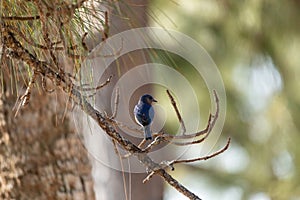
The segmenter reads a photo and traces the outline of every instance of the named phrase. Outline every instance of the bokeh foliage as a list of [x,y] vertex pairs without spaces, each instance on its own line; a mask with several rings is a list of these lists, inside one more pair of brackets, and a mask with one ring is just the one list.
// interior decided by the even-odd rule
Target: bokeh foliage
[[[202,164],[184,167],[185,171],[181,176],[185,176],[192,171],[199,176],[199,179],[205,179],[206,183],[212,190],[206,192],[213,194],[222,191],[228,195],[234,189],[230,199],[300,199],[300,161],[299,134],[300,124],[298,119],[300,115],[300,95],[298,91],[300,84],[298,80],[300,60],[299,54],[300,50],[300,1],[289,0],[289,1],[253,0],[247,1],[221,0],[179,0],[177,1],[153,1],[148,12],[154,26],[162,26],[183,32],[197,41],[207,50],[219,68],[224,81],[227,97],[227,116],[221,140],[230,135],[233,139],[231,150],[224,155]],[[205,93],[205,87],[200,87],[198,93]],[[209,107],[210,102],[199,101],[205,106]],[[178,65],[184,69],[184,65],[174,58]],[[191,184],[197,185],[196,174]],[[207,199],[220,198],[212,195]],[[226,199],[224,195],[221,199]]]

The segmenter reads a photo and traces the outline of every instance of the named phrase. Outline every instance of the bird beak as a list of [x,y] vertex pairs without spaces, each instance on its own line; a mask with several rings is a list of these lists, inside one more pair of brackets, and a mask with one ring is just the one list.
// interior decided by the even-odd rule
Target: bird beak
[[159,102],[157,100],[153,99],[153,102]]

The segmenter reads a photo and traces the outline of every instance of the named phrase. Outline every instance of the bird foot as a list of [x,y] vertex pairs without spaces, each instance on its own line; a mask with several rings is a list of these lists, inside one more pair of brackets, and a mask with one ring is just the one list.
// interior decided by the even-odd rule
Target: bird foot
[[150,137],[147,137],[144,139],[148,140],[152,140],[152,139],[151,135]]

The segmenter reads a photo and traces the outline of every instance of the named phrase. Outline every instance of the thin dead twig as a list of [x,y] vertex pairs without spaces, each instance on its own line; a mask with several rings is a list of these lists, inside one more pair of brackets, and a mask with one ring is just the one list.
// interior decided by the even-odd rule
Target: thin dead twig
[[206,128],[202,130],[197,132],[197,133],[181,135],[172,135],[165,133],[164,132],[165,137],[167,140],[174,139],[184,139],[193,138],[209,133],[213,128],[218,118],[219,114],[219,109],[220,111],[219,104],[219,99],[217,94],[215,90],[213,90],[213,94],[215,99],[214,99],[216,107],[216,111],[215,111],[214,115],[210,114],[209,117]]
[[128,200],[127,188],[126,184],[126,180],[125,176],[124,167],[122,160],[122,157],[119,151],[115,140],[113,138],[112,141],[114,148],[116,154],[118,155],[122,171],[123,185],[124,190],[125,194],[126,200]]
[[117,88],[115,93],[114,108],[113,115],[112,113],[111,119],[115,119],[115,118],[117,114],[119,101],[119,88]]
[[105,19],[103,29],[103,34],[102,41],[104,41],[108,38],[109,32],[109,22],[108,15],[108,11],[105,11],[104,13],[105,17],[104,15]]
[[155,174],[155,172],[153,171],[149,173],[149,175],[141,182],[145,183],[151,179]]
[[176,104],[176,101],[175,101],[173,96],[171,94],[169,90],[166,90],[167,93],[173,107],[176,113],[178,119],[181,126],[182,133],[180,134],[185,135],[186,129],[185,124],[183,120]]
[[205,160],[212,158],[226,151],[228,148],[230,144],[231,140],[231,138],[229,138],[226,145],[220,150],[210,155],[203,157],[196,158],[192,159],[178,160],[172,161],[171,164],[185,163],[189,163],[198,161]]
[[85,42],[85,40],[88,34],[89,33],[85,32],[82,37],[81,42],[84,49],[88,52],[89,52],[87,45]]
[[149,151],[154,147],[158,145],[162,142],[165,141],[164,137],[160,136],[157,137],[153,140],[155,141],[153,141],[144,149],[143,150],[144,154],[145,153],[151,152]]
[[147,142],[145,138],[143,138],[143,140],[139,143],[138,147],[141,148],[143,147],[146,142]]
[[39,20],[40,18],[41,17],[37,15],[35,16],[1,16],[0,19],[10,21],[24,21],[35,20]]
[[29,82],[25,92],[20,98],[19,101],[20,99],[19,105],[16,111],[15,116],[16,117],[21,107],[25,107],[29,103],[31,95],[31,91],[33,87],[36,80],[38,74],[37,73],[36,69],[34,67],[32,74],[32,75]]

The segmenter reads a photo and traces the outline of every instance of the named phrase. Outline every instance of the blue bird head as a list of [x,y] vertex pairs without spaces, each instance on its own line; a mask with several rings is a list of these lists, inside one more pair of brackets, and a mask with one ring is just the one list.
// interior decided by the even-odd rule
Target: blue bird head
[[152,96],[148,94],[143,94],[145,95],[141,96],[140,101],[144,103],[149,104],[150,104],[151,106],[152,102],[157,102],[157,100],[155,100]]

